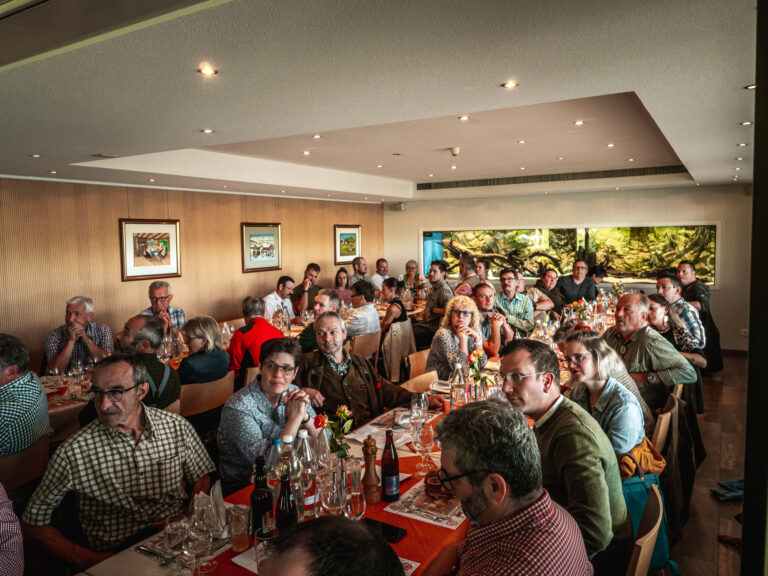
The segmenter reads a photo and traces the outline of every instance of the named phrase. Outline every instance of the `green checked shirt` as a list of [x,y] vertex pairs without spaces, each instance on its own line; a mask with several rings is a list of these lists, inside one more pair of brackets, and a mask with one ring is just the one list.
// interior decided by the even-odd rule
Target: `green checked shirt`
[[143,405],[146,417],[145,429],[138,441],[131,436],[95,420],[65,442],[53,455],[40,485],[33,495],[23,517],[23,522],[38,526],[50,524],[52,514],[67,493],[76,492],[80,522],[90,548],[96,551],[113,551],[122,541],[150,525],[181,509],[187,497],[181,481],[191,485],[216,468],[188,420],[175,414]]
[[0,456],[6,456],[18,453],[32,446],[50,431],[46,394],[35,373],[31,371],[0,388]]
[[494,307],[504,314],[508,323],[522,333],[527,333],[532,331],[535,325],[533,314],[533,304],[530,298],[520,293],[516,293],[512,299],[508,298],[504,291],[496,294]]

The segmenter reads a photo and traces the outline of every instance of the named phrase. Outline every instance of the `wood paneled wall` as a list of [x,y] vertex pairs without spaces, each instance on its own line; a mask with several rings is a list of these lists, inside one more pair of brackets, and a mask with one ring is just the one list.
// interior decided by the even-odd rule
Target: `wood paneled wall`
[[[321,266],[320,284],[330,286],[337,267],[333,263],[333,224],[360,224],[362,228],[362,249],[370,267],[383,253],[383,218],[381,205],[317,201],[22,180],[0,178],[0,331],[21,337],[30,349],[33,369],[39,368],[47,332],[64,322],[65,300],[78,294],[92,297],[95,303],[94,319],[119,330],[127,319],[148,306],[147,281],[121,282],[119,218],[170,218],[180,220],[181,278],[170,278],[175,304],[183,308],[188,318],[206,313],[222,321],[240,316],[240,303],[246,295],[264,296],[273,290],[279,275],[288,274],[300,282],[306,262],[315,261]],[[240,222],[281,222],[283,270],[242,274]]]

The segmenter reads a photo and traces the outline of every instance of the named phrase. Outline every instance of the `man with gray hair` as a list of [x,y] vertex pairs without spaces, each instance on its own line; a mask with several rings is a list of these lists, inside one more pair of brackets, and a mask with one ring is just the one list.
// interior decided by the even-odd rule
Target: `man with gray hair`
[[568,512],[552,500],[542,483],[541,459],[535,436],[521,412],[502,399],[491,399],[485,402],[470,403],[446,415],[436,427],[441,446],[441,465],[437,476],[443,488],[458,497],[464,514],[473,523],[465,541],[460,546],[445,548],[425,571],[425,576],[450,573],[458,576],[522,574],[546,574],[550,576],[587,576],[593,573],[578,525]]
[[12,335],[0,334],[0,457],[6,456],[20,452],[32,446],[50,430],[46,396],[34,372],[29,370],[29,354],[23,342]]
[[98,361],[112,352],[113,335],[109,326],[92,321],[94,307],[92,299],[84,296],[78,296],[66,301],[65,323],[49,333],[46,339],[46,350],[47,368],[52,369],[56,368],[63,371],[69,367],[72,361],[76,360],[85,364],[91,359]]
[[[314,298],[314,305],[313,309],[316,317],[327,311],[337,311],[341,301],[337,291],[330,289],[321,289]],[[315,332],[315,322],[312,322],[302,331],[299,337],[299,342],[301,346],[302,352],[310,352],[318,348]]]
[[235,331],[232,336],[228,350],[230,357],[229,370],[236,371],[235,382],[235,390],[238,390],[248,383],[246,381],[248,368],[258,366],[258,361],[263,343],[270,339],[283,337],[282,332],[267,321],[264,317],[266,306],[265,302],[262,298],[248,296],[243,300],[242,307],[243,316],[246,322],[244,326]]
[[186,322],[185,314],[182,309],[170,305],[173,298],[172,290],[169,282],[158,280],[151,283],[148,290],[149,298],[151,306],[140,313],[143,315],[154,316],[161,320],[164,329],[164,333],[167,334],[173,330],[180,330]]

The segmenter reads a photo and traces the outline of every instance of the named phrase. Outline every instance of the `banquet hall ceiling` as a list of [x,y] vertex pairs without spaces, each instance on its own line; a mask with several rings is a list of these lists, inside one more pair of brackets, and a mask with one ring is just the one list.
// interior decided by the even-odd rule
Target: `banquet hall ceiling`
[[[586,2],[453,0],[368,2],[347,0],[274,2],[245,0],[139,2],[114,0],[111,11],[98,10],[92,0],[51,0],[0,20],[0,176],[90,182],[136,186],[378,202],[486,195],[751,183],[753,126],[740,124],[753,120],[754,92],[744,88],[754,81],[756,8],[746,0],[625,3],[605,0]],[[209,78],[196,73],[203,61],[219,71]],[[499,86],[510,79],[520,84],[514,89]]]

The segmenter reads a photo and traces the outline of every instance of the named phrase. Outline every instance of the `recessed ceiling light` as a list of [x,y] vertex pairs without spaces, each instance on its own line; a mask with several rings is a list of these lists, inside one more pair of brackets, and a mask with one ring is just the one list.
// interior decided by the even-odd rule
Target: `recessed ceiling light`
[[585,123],[584,122],[583,120],[578,120],[573,122],[573,124],[577,126],[581,126]]
[[461,121],[468,121],[470,118],[471,117],[467,115],[463,115],[457,118]]
[[281,194],[285,194],[285,190],[281,190]]
[[752,124],[752,122],[750,121],[744,121],[739,123],[741,124],[739,125],[744,126],[751,126]]
[[557,160],[563,161],[561,160],[565,160],[565,157],[561,156],[557,158],[559,159]]
[[753,90],[757,88],[757,85],[755,84],[752,84],[744,86],[745,89],[749,90]]
[[735,170],[736,171],[741,171],[741,168],[740,167],[736,167]]
[[628,162],[634,162],[635,160],[634,158],[630,158],[629,157]]
[[526,144],[526,140],[522,139],[517,141],[518,144]]
[[49,173],[50,174],[55,175],[53,174],[57,174],[57,171],[55,170],[50,170]]
[[457,168],[457,166],[456,165],[452,165],[450,168],[452,169],[450,170],[456,170]]
[[321,135],[319,134],[315,134],[311,137],[314,139],[320,139],[321,137]]
[[310,155],[310,151],[306,150],[302,152],[304,156],[308,156]]
[[620,190],[620,187],[616,186],[618,187],[615,187],[615,190],[618,190],[616,191]]
[[327,197],[332,197],[332,195],[331,194],[327,194]]
[[743,157],[737,157],[736,160],[739,161],[743,161]]
[[368,197],[364,197],[364,200],[368,200]]
[[734,181],[738,181],[739,177],[738,179],[738,175],[736,175],[731,179]]
[[383,168],[383,165],[382,164],[378,164],[377,167],[378,168]]
[[524,170],[527,169],[523,166],[524,167],[520,167],[520,170]]
[[30,154],[31,157],[37,159],[42,157],[42,155],[40,154]]
[[700,185],[700,183],[698,182],[696,182],[696,186],[699,187]]
[[148,180],[150,183],[154,183],[155,181],[155,179],[151,178]]
[[739,143],[738,146],[741,147],[746,147],[747,145],[747,143]]
[[228,189],[228,186],[227,185],[223,185],[223,189]]
[[501,87],[508,89],[511,89],[516,87],[519,85],[516,81],[512,80],[510,80],[506,82],[501,84]]
[[205,128],[207,129],[202,129],[201,132],[205,134],[210,134],[214,133],[214,130],[209,128]]
[[434,177],[434,175],[435,174],[431,173],[427,176],[430,177]]
[[218,74],[218,70],[214,69],[210,64],[206,62],[202,62],[199,69],[196,71],[200,74],[209,77]]
[[615,144],[613,143],[608,143],[607,146],[609,148],[614,148],[615,146]]

